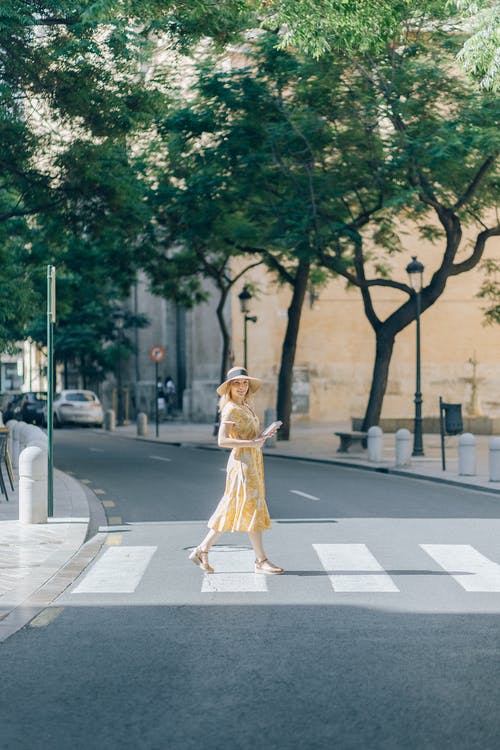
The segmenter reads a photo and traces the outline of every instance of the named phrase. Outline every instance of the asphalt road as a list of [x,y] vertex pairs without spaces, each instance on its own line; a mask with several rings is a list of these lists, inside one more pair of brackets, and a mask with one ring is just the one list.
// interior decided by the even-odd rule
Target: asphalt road
[[264,577],[252,574],[252,554],[245,534],[225,535],[214,549],[215,576],[204,576],[186,557],[204,533],[206,520],[223,491],[225,452],[136,442],[91,430],[58,430],[55,465],[89,484],[104,505],[111,525],[106,545],[91,567],[34,623],[5,642],[0,648],[0,747],[18,750],[45,748],[135,748],[179,750],[220,748],[281,750],[337,748],[363,750],[437,749],[496,750],[500,745],[500,544],[500,502],[493,495],[325,464],[277,459],[266,453],[266,480],[273,527],[265,536],[269,557],[286,568],[286,576]]

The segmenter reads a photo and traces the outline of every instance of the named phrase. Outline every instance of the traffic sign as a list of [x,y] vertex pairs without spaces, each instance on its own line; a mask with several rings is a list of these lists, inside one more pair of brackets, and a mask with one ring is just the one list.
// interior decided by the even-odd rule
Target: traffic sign
[[166,353],[165,349],[161,345],[156,345],[150,348],[149,354],[152,360],[157,363],[162,361],[165,359]]

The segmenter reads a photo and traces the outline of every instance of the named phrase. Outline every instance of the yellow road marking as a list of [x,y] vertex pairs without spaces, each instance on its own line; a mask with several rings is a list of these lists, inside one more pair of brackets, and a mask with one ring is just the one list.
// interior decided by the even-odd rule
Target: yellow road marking
[[121,534],[112,534],[107,537],[106,541],[106,545],[121,545],[122,541],[122,537],[123,538]]
[[102,504],[105,508],[111,508],[115,507],[115,505],[114,501],[110,500],[104,500],[103,499]]
[[107,494],[106,493],[106,491],[102,489],[94,489],[94,494],[99,495]]
[[48,625],[56,619],[62,612],[64,608],[62,607],[52,607],[44,610],[35,617],[29,624],[30,627],[44,627]]
[[119,516],[110,516],[108,519],[109,525],[121,525],[122,523],[122,518]]
[[91,484],[91,480],[85,479],[80,479],[79,481],[84,484]]

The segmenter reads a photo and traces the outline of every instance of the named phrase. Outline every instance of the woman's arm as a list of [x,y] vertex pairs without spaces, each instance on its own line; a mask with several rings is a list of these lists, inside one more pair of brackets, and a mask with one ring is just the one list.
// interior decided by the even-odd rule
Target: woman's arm
[[254,448],[258,448],[262,447],[265,441],[265,438],[257,437],[254,439],[248,440],[231,438],[229,434],[234,423],[225,421],[220,424],[218,435],[218,443],[219,447],[234,448],[241,448],[245,447]]

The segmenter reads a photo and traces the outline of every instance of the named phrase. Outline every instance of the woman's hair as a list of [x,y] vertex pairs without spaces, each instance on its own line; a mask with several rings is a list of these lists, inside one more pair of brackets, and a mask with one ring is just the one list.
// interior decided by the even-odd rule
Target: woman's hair
[[[231,395],[231,387],[228,387],[226,391],[220,398],[218,404],[219,412],[221,413],[226,405],[230,402],[232,402]],[[245,402],[251,406],[252,402],[249,391],[246,398],[245,397]]]

